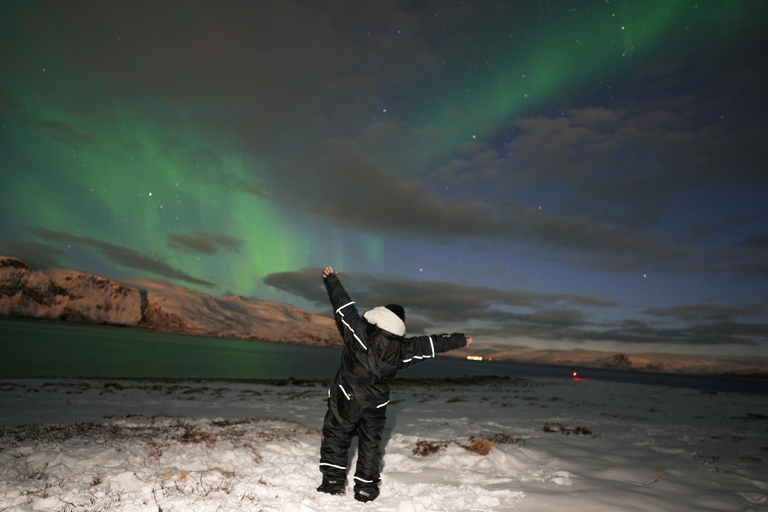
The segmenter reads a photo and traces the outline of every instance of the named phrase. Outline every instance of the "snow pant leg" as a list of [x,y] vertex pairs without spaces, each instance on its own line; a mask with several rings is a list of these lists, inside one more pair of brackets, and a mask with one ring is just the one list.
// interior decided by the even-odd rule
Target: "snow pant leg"
[[323,474],[333,478],[346,479],[346,474],[348,459],[348,452],[356,425],[354,422],[340,422],[329,408],[326,414],[323,428],[320,455],[320,469]]
[[381,448],[383,431],[386,423],[385,407],[366,412],[361,419],[357,433],[359,437],[357,465],[355,475],[355,489],[365,487],[378,489],[378,483],[380,476],[380,470],[383,453]]

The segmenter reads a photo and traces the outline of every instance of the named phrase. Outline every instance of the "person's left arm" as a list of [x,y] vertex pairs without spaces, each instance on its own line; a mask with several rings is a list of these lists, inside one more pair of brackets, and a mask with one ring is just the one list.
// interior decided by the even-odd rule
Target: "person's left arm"
[[454,333],[452,334],[445,334],[409,337],[404,340],[406,344],[401,365],[403,369],[422,361],[434,358],[437,354],[465,347],[471,343],[471,338],[466,337],[463,333]]

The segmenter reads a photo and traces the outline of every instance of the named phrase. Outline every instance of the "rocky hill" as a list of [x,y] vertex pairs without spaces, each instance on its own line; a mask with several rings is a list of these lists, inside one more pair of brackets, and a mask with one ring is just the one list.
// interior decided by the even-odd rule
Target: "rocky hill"
[[615,353],[603,351],[578,349],[564,350],[530,349],[508,349],[494,350],[484,350],[484,357],[499,361],[512,361],[524,363],[618,369],[645,372],[691,374],[707,376],[726,376],[768,380],[768,366],[763,359],[746,356],[726,358],[711,357],[688,354],[675,354],[662,352],[650,353]]
[[0,316],[120,326],[165,332],[323,346],[340,346],[341,340],[332,319],[307,313],[290,305],[235,296],[215,297],[159,280],[118,281],[70,269],[33,269],[21,259],[0,255]]

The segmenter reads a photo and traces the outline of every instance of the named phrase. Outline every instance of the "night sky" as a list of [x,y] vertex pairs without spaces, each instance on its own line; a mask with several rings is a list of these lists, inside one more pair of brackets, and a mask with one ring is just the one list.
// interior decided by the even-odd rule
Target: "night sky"
[[409,333],[462,330],[482,345],[768,356],[768,2],[752,0],[649,0],[344,2],[340,1],[7,1],[0,2],[0,251],[39,266],[69,267],[117,279],[158,278],[214,295],[232,294],[290,303],[309,311],[330,314],[319,268],[333,265],[361,309],[393,301],[405,305]]

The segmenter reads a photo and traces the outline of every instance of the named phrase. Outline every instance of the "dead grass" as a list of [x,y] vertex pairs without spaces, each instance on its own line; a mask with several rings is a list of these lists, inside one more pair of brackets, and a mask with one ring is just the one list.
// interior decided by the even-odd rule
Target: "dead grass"
[[498,444],[518,444],[522,443],[522,439],[518,437],[512,437],[506,434],[500,433],[480,436],[470,436],[468,445],[454,440],[418,440],[412,453],[417,456],[424,457],[439,453],[452,443],[467,450],[484,456],[489,454]]
[[[155,505],[178,497],[193,504],[214,503],[235,492],[242,507],[251,510],[259,506],[258,494],[238,491],[237,476],[231,468],[216,465],[205,469],[193,470],[169,467],[167,461],[177,459],[178,451],[196,451],[217,450],[221,451],[244,450],[252,455],[256,465],[262,460],[259,450],[267,443],[274,441],[301,443],[304,436],[320,436],[320,430],[291,420],[256,418],[213,420],[191,420],[179,417],[139,415],[126,416],[112,416],[103,423],[91,422],[63,425],[42,424],[0,427],[0,451],[9,451],[15,459],[24,459],[17,464],[27,470],[21,477],[28,499],[58,497],[60,502],[53,510],[71,512],[86,510],[95,512],[123,509],[122,491],[112,492],[103,487],[104,474],[88,475],[82,484],[84,492],[78,495],[66,494],[73,484],[69,480],[51,472],[47,461],[30,462],[28,447],[42,445],[75,448],[80,446],[95,445],[110,448],[130,459],[138,458],[142,465],[150,466],[154,481],[151,492]],[[260,480],[259,485],[268,485],[266,481]]]
[[171,481],[182,482],[187,479],[187,472],[182,470],[176,469],[172,469],[162,473],[158,475],[162,482],[166,482]]
[[564,435],[581,435],[597,437],[594,433],[585,427],[577,426],[578,427],[573,427],[556,423],[554,424],[546,423],[542,429],[543,432],[548,433],[560,433]]
[[[25,425],[14,427],[0,427],[0,451],[26,444],[59,444],[69,442],[85,441],[113,448],[118,452],[126,451],[126,447],[139,445],[143,447],[150,460],[159,461],[164,453],[176,446],[199,445],[209,449],[220,447],[249,450],[253,455],[255,462],[260,462],[259,446],[273,441],[293,441],[299,436],[320,436],[320,429],[289,420],[254,418],[205,422],[190,422],[181,418],[162,416],[131,415],[130,417],[114,417],[107,423],[86,422],[68,425]],[[39,476],[32,474],[31,479]]]
[[486,439],[478,439],[470,445],[465,447],[467,450],[484,456],[488,454],[496,446],[493,442]]
[[439,441],[421,440],[417,440],[416,446],[413,450],[413,454],[417,456],[424,457],[437,453],[443,450],[443,449],[454,441]]

